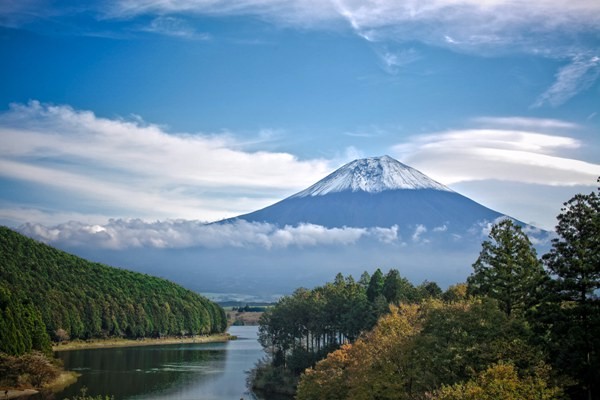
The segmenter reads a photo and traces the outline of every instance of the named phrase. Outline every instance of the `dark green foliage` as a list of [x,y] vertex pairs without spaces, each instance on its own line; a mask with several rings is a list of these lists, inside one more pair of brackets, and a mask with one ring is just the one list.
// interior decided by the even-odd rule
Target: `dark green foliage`
[[597,300],[596,292],[600,287],[600,196],[594,192],[588,195],[579,194],[564,204],[562,212],[558,217],[558,224],[555,229],[559,237],[552,240],[552,249],[544,258],[545,263],[556,276],[556,282],[562,298],[580,303]]
[[255,313],[262,312],[263,312],[268,308],[264,306],[251,306],[247,304],[245,306],[241,307],[232,307],[232,311],[245,312],[257,312]]
[[[414,301],[421,293],[395,270],[391,270],[385,277],[379,268],[371,277],[365,272],[357,283],[351,276],[345,278],[341,273],[336,276],[334,282],[309,290],[303,288],[296,290],[292,296],[283,297],[275,306],[266,310],[259,322],[259,340],[272,359],[269,365],[261,364],[256,375],[261,377],[272,376],[274,380],[288,375],[297,376],[343,344],[354,342],[362,333],[371,329],[379,317],[389,312],[389,303],[385,296],[386,292],[390,297],[390,301],[397,302]],[[433,293],[441,292],[437,286],[428,285]],[[423,290],[423,297],[430,297],[428,290]]]
[[358,282],[366,291],[368,287],[371,279],[370,274],[367,272],[369,271],[364,271],[361,275]]
[[369,301],[373,301],[379,296],[383,294],[384,277],[382,271],[378,268],[371,277],[368,285],[366,294]]
[[442,290],[436,282],[431,282],[426,280],[420,285],[416,289],[418,293],[418,297],[423,299],[427,298],[431,298],[436,299],[441,298],[443,294]]
[[5,282],[0,281],[0,352],[15,355],[20,355],[35,350],[41,351],[46,354],[50,354],[51,350],[50,339],[46,331],[46,328],[39,311],[31,301],[10,291]]
[[559,216],[556,231],[559,237],[553,240],[551,251],[542,258],[555,278],[548,289],[555,295],[555,306],[547,311],[546,320],[551,333],[551,343],[556,366],[562,369],[581,383],[578,388],[581,398],[600,399],[600,299],[597,294],[600,287],[600,196],[594,192],[588,195],[578,194],[566,203]]
[[382,293],[388,303],[393,304],[412,302],[416,301],[418,297],[418,292],[410,282],[405,278],[400,276],[399,271],[391,268],[384,278]]
[[[265,393],[270,395],[277,394],[287,396],[293,396],[298,382],[298,376],[281,366],[275,366],[267,360],[265,359],[259,361],[251,372],[248,378],[249,383],[253,390],[259,393]],[[265,396],[264,398],[269,398]]]
[[358,283],[351,277],[345,278],[339,273],[334,282],[311,290],[297,289],[292,296],[283,297],[275,306],[267,310],[260,319],[259,340],[271,356],[272,366],[284,368],[295,375],[299,374],[345,342],[352,342],[364,331],[369,329],[375,324],[377,316],[374,305],[368,301],[365,286]]
[[485,370],[489,365],[501,361],[514,363],[521,371],[532,370],[543,361],[543,351],[530,343],[531,334],[525,320],[508,317],[498,306],[497,301],[487,298],[450,303],[443,306],[431,307],[426,314],[422,330],[416,339],[413,351],[415,369],[419,371],[416,381],[424,384],[423,390],[431,390],[432,382],[451,384],[469,379],[475,373]]
[[496,299],[504,312],[509,316],[513,313],[523,314],[536,304],[538,299],[537,292],[547,277],[532,245],[527,236],[518,225],[514,224],[510,219],[505,219],[492,227],[490,234],[490,240],[483,242],[481,252],[478,259],[473,265],[474,272],[468,279],[468,293],[474,295],[484,295]]
[[529,341],[543,349],[546,356],[558,373],[570,377],[571,385],[567,392],[572,399],[600,399],[600,299],[597,294],[600,289],[600,198],[596,192],[588,195],[578,194],[564,204],[556,229],[558,237],[552,241],[552,250],[542,258],[550,274],[544,271],[527,237],[518,226],[507,220],[493,227],[490,236],[491,240],[484,242],[480,257],[474,265],[474,272],[468,280],[470,294],[483,295],[496,299],[505,313],[512,318],[524,318],[535,334],[529,336]]
[[83,339],[116,336],[131,338],[205,334],[223,332],[226,327],[226,317],[223,309],[205,298],[166,280],[90,262],[27,238],[5,227],[0,227],[0,332],[1,336],[0,351],[16,355],[34,350],[49,351],[49,338],[62,341],[66,337]]

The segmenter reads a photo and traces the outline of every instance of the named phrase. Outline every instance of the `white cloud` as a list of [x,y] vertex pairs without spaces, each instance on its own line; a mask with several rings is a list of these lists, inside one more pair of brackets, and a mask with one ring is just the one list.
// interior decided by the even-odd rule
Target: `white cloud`
[[417,225],[413,233],[412,238],[413,242],[425,241],[426,242],[427,240],[422,239],[422,235],[427,232],[427,228],[424,225],[420,224],[418,225]]
[[213,134],[169,133],[162,127],[137,120],[108,119],[98,117],[91,112],[75,110],[70,107],[46,105],[33,101],[26,105],[13,104],[8,111],[0,115],[0,136],[4,145],[0,148],[0,177],[28,182],[39,187],[53,187],[64,191],[65,204],[76,198],[94,199],[107,210],[107,215],[122,215],[125,209],[128,217],[151,215],[155,218],[185,218],[211,220],[228,217],[268,205],[281,195],[288,194],[311,184],[333,170],[326,160],[300,160],[291,154],[260,151],[252,152],[244,151],[243,146],[232,134]]
[[398,225],[394,225],[390,228],[378,227],[370,228],[369,231],[371,235],[377,238],[381,242],[389,244],[399,241],[400,238],[398,233],[398,229],[399,229]]
[[212,37],[206,33],[199,33],[189,24],[184,19],[168,16],[160,16],[151,20],[150,24],[140,29],[143,31],[170,36],[188,39],[199,40],[208,40]]
[[432,230],[435,232],[446,232],[448,228],[446,224],[444,224],[444,225],[436,227]]
[[363,238],[372,238],[382,243],[391,244],[398,240],[398,227],[356,228],[352,227],[330,228],[312,224],[303,224],[280,228],[273,224],[249,222],[242,220],[219,224],[206,224],[198,221],[186,220],[170,220],[151,222],[146,222],[139,219],[112,219],[106,224],[91,224],[73,221],[48,227],[41,224],[25,224],[18,230],[29,236],[47,243],[54,244],[112,249],[120,249],[146,247],[153,248],[187,248],[194,247],[217,248],[229,247],[244,248],[260,247],[265,249],[295,247],[332,246],[344,246],[354,244]]
[[[557,107],[598,80],[598,22],[600,18],[600,3],[596,0],[540,0],[536,1],[508,0],[427,0],[187,0],[110,0],[89,6],[53,8],[35,1],[20,2],[21,6],[10,5],[0,9],[0,22],[12,27],[32,19],[92,10],[102,19],[129,19],[140,16],[156,17],[144,30],[176,37],[207,39],[209,35],[197,32],[180,16],[254,16],[278,25],[315,29],[351,29],[355,34],[373,44],[405,43],[418,42],[462,52],[490,55],[521,53],[572,61],[558,71],[555,82],[534,102],[533,108],[547,104]],[[405,55],[386,50],[386,46],[373,46],[387,73],[396,74],[399,66],[407,62]]]
[[564,103],[577,94],[591,87],[600,75],[600,57],[595,54],[579,54],[574,57],[570,63],[559,70],[556,75],[556,80],[552,86],[537,98],[532,107],[540,107],[546,104],[556,107]]
[[577,193],[586,192],[597,185],[596,180],[600,174],[600,164],[594,160],[586,161],[578,159],[578,155],[589,152],[587,143],[565,134],[573,130],[580,131],[584,128],[566,121],[516,117],[482,117],[470,121],[486,128],[455,130],[412,137],[406,142],[397,144],[390,153],[397,158],[462,194],[492,209],[520,220],[550,230],[554,228],[561,204]]
[[470,228],[469,232],[470,234],[479,235],[486,238],[490,235],[492,228],[499,223],[508,217],[503,216],[491,221],[481,221]]
[[600,13],[600,7],[597,2],[590,0],[567,2],[556,0],[545,0],[534,2],[525,2],[514,0],[502,0],[481,2],[477,0],[439,0],[425,1],[411,0],[399,2],[394,0],[352,1],[336,1],[339,11],[357,32],[367,31],[372,32],[370,37],[407,41],[414,40],[464,50],[472,50],[485,48],[536,52],[547,51],[545,41],[549,36],[559,32],[595,31],[594,27]]
[[323,29],[328,29],[343,22],[362,38],[371,42],[390,40],[397,42],[408,42],[414,40],[460,50],[491,49],[501,48],[505,51],[524,51],[539,54],[557,51],[555,47],[562,47],[562,56],[575,45],[583,47],[586,40],[593,44],[595,39],[576,34],[597,31],[597,22],[600,17],[600,4],[595,0],[543,0],[528,2],[517,0],[430,0],[426,1],[416,0],[219,0],[182,0],[178,1],[162,0],[113,0],[102,4],[101,13],[110,18],[129,18],[141,15],[209,15],[213,16],[246,15],[257,16],[277,24]]
[[404,49],[394,50],[385,45],[381,46],[372,46],[375,52],[379,58],[383,69],[390,74],[394,75],[398,73],[402,67],[417,61],[422,57],[419,52],[412,48],[408,49]]
[[182,0],[178,1],[162,0],[114,0],[106,3],[101,12],[108,18],[129,18],[141,15],[188,14],[207,15],[213,16],[246,15],[255,16],[269,20],[274,23],[290,26],[312,27],[317,26],[322,27],[335,21],[339,17],[334,6],[330,1],[312,0],[212,0]]
[[589,53],[597,51],[597,22],[600,18],[600,3],[596,0],[544,0],[525,2],[518,0],[403,0],[212,0],[187,0],[174,2],[166,0],[114,0],[106,11],[109,16],[121,18],[147,14],[189,13],[201,15],[257,15],[278,24],[325,29],[342,21],[358,36],[373,44],[384,69],[391,74],[397,74],[401,65],[407,64],[406,54],[388,51],[381,43],[409,43],[414,41],[462,52],[493,55],[517,52],[561,59],[572,59],[571,63],[558,71],[555,83],[536,100],[533,107],[545,105],[558,106],[589,86],[599,77],[598,55]]
[[[413,137],[409,142],[398,144],[393,149],[398,158],[430,175],[445,184],[492,179],[497,180],[560,186],[593,185],[600,172],[600,165],[571,158],[565,155],[578,149],[583,145],[580,141],[569,136],[541,133],[531,130],[490,128],[459,130]],[[514,122],[534,128],[536,120],[515,118],[495,119],[488,118],[486,122]],[[545,130],[549,127],[567,128],[570,123],[554,120],[539,120],[540,130]]]
[[581,128],[578,124],[572,122],[553,119],[518,117],[480,117],[472,119],[474,123],[493,127],[512,128],[516,127],[521,128],[542,130],[549,129],[559,129],[572,130]]

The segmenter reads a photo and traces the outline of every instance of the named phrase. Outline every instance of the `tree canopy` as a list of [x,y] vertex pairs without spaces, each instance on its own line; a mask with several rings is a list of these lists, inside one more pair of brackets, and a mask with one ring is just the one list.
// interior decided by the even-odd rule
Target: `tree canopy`
[[473,266],[474,271],[467,281],[470,294],[483,295],[496,299],[506,314],[510,315],[515,312],[524,313],[537,299],[536,293],[547,276],[533,246],[521,227],[509,219],[505,219],[493,226],[489,235],[489,240],[483,241],[481,253]]
[[[302,375],[298,387],[297,400],[338,399],[407,399],[428,399],[438,390],[442,390],[438,398],[449,398],[460,390],[462,382],[475,382],[481,384],[502,385],[507,379],[531,391],[532,395],[520,399],[557,398],[536,396],[541,393],[554,394],[561,392],[536,372],[541,368],[549,368],[544,364],[542,353],[527,341],[526,328],[521,321],[510,320],[493,299],[472,299],[448,303],[437,300],[427,300],[417,304],[406,304],[391,307],[391,312],[380,319],[374,329],[364,335],[353,344],[347,344],[310,368]],[[494,375],[498,369],[491,367],[500,363],[510,363],[513,369],[506,374]],[[513,393],[526,393],[519,388]],[[481,375],[485,381],[477,381]],[[513,376],[518,373],[521,378]]]
[[556,297],[546,319],[551,335],[551,343],[556,365],[581,382],[581,390],[586,393],[588,398],[600,398],[600,299],[598,295],[600,288],[600,196],[595,191],[587,195],[578,194],[564,204],[556,226],[557,238],[553,239],[551,251],[542,258],[554,277],[548,288]]
[[4,227],[0,227],[0,342],[0,352],[17,355],[33,350],[50,351],[50,339],[56,340],[118,336],[132,338],[168,335],[192,335],[222,332],[226,327],[225,314],[221,307],[201,296],[171,282],[147,275],[90,262],[35,241]]

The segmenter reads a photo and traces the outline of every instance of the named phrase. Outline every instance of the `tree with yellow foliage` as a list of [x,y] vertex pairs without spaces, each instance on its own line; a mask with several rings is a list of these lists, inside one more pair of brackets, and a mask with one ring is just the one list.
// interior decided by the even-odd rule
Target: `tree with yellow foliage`
[[476,378],[465,383],[458,383],[451,386],[445,386],[431,396],[430,400],[552,400],[561,398],[562,392],[559,388],[549,386],[547,380],[548,368],[543,366],[537,369],[534,376],[520,377],[514,365],[510,364],[499,363],[491,366],[486,370],[479,374]]

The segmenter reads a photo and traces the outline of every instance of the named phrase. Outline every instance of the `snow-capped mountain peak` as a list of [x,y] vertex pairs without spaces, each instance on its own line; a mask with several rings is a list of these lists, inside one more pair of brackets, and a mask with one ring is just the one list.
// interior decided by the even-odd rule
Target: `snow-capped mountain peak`
[[385,155],[386,156],[360,159],[350,162],[315,184],[293,196],[295,198],[313,196],[320,196],[332,193],[348,191],[357,192],[377,193],[389,190],[410,189],[432,189],[452,192],[452,190],[428,177],[419,171]]

